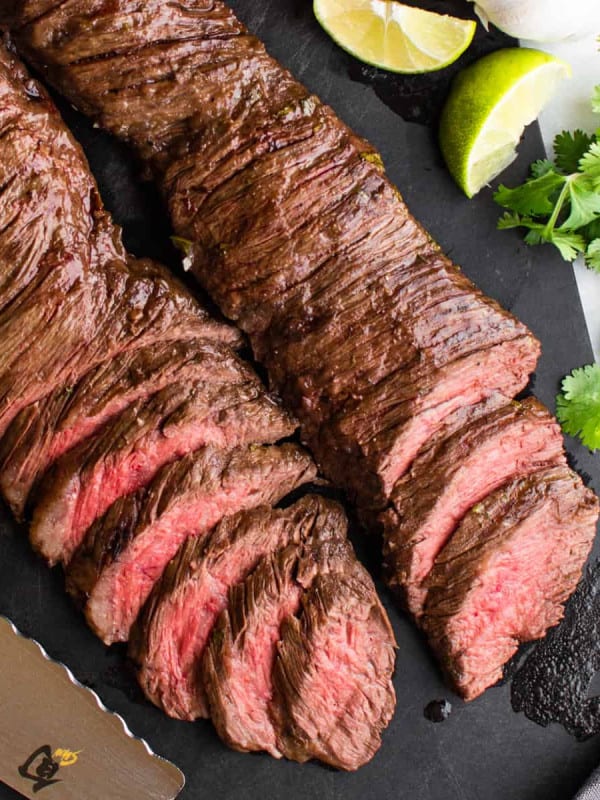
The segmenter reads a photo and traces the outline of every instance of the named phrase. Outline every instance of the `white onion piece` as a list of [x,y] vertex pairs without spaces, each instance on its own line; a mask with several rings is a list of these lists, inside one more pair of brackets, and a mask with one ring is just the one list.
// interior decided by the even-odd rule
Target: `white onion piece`
[[600,0],[471,0],[475,5],[476,12],[482,22],[486,26],[491,23],[504,32],[516,38],[542,42],[551,42],[593,33],[600,33]]

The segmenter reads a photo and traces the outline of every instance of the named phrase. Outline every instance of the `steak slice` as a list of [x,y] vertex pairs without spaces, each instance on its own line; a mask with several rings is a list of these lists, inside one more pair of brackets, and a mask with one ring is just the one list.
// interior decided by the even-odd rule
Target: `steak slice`
[[454,687],[467,700],[473,699],[502,677],[502,667],[516,651],[520,643],[540,638],[563,617],[563,604],[575,589],[595,535],[599,501],[575,473],[561,465],[512,480],[470,510],[448,543],[438,555],[425,584],[427,595],[421,624]]
[[202,340],[190,341],[157,343],[151,346],[125,352],[90,371],[74,386],[61,387],[51,394],[24,409],[12,422],[0,443],[0,488],[16,517],[22,519],[27,498],[36,482],[52,463],[73,447],[96,433],[108,422],[136,401],[145,398],[174,383],[210,376],[211,368],[225,373],[225,368],[230,365],[232,378],[244,368],[226,345]]
[[468,509],[511,478],[527,474],[543,465],[565,462],[562,438],[559,426],[544,406],[530,397],[522,403],[513,402],[482,416],[475,409],[473,421],[446,437],[441,436],[418,456],[409,472],[394,488],[391,506],[382,516],[384,527],[384,560],[389,585],[399,592],[409,610],[417,617],[422,613],[423,592],[422,583],[432,567],[436,557]]
[[[386,507],[396,483],[404,476],[420,449],[445,426],[455,412],[488,399],[500,393],[509,398],[518,390],[524,379],[523,364],[534,365],[539,347],[527,335],[515,340],[496,345],[474,353],[424,376],[420,368],[408,369],[376,387],[326,422],[314,436],[309,436],[307,440],[327,475],[335,482],[348,488],[362,511],[376,513]],[[296,407],[288,401],[288,407]]]
[[275,503],[294,488],[315,477],[316,471],[312,460],[301,448],[290,444],[280,446],[239,448],[228,452],[209,446],[164,467],[147,487],[120,499],[90,528],[67,570],[67,590],[84,606],[89,625],[106,644],[126,640],[142,606],[170,560],[189,536],[204,536],[225,516],[264,504]]
[[49,470],[41,484],[33,515],[30,536],[33,546],[51,563],[67,563],[92,522],[104,513],[115,500],[144,486],[163,465],[208,444],[227,449],[255,442],[272,442],[291,434],[294,426],[272,398],[266,394],[256,378],[238,363],[235,370],[212,359],[200,368],[204,379],[191,384],[175,384],[135,403],[100,433],[63,456]]
[[130,653],[139,666],[138,678],[146,696],[172,717],[190,720],[209,715],[200,668],[202,656],[216,619],[227,604],[228,590],[245,579],[263,558],[292,543],[297,544],[306,540],[318,529],[344,529],[344,513],[339,506],[316,495],[308,495],[284,510],[262,507],[225,518],[207,539],[191,538],[184,543],[154,588],[132,632]]
[[319,574],[302,599],[302,611],[299,617],[289,616],[283,623],[273,675],[275,692],[273,705],[278,714],[278,745],[286,757],[299,761],[315,758],[340,769],[356,770],[372,758],[381,745],[381,735],[391,719],[395,708],[395,694],[391,679],[395,665],[394,636],[387,615],[380,602],[370,577],[358,562],[348,563],[342,573]]
[[343,514],[338,513],[335,525],[312,529],[308,538],[299,544],[292,544],[262,559],[254,571],[245,581],[230,588],[227,607],[219,616],[205,650],[202,669],[211,717],[220,736],[229,746],[242,751],[265,750],[275,757],[282,756],[271,704],[273,695],[272,672],[283,620],[298,611],[304,589],[308,587],[318,574],[341,570],[355,558],[346,536],[346,521]]
[[380,745],[381,732],[393,714],[395,699],[391,678],[394,667],[394,636],[371,579],[358,562],[346,537],[344,520],[340,517],[339,524],[321,532],[316,527],[300,545],[292,544],[263,559],[246,581],[230,589],[228,606],[217,621],[204,656],[203,669],[211,714],[220,736],[236,750],[266,750],[277,758],[283,755],[302,762],[315,757],[342,769],[355,769],[370,760]]

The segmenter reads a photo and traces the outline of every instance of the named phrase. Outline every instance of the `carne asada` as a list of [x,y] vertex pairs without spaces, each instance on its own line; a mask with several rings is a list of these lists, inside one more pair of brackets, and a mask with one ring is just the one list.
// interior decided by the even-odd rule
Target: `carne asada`
[[[501,394],[509,402],[526,384],[539,356],[539,344],[529,330],[467,280],[411,216],[397,191],[386,178],[379,155],[275,61],[223,3],[192,0],[165,7],[156,0],[132,6],[129,0],[43,0],[12,0],[0,15],[23,54],[76,106],[131,145],[161,185],[177,235],[186,241],[186,264],[226,314],[248,333],[256,358],[267,366],[271,382],[300,421],[303,440],[311,447],[324,473],[348,491],[368,521],[384,513],[389,563],[396,559],[399,524],[412,542],[401,557],[426,559],[418,569],[417,584],[426,576],[437,553],[472,504],[506,480],[561,461],[554,423],[540,424],[538,456],[532,429],[525,460],[520,464],[515,442],[495,459],[500,475],[481,482],[461,499],[466,473],[442,474],[427,495],[433,506],[431,528],[441,525],[434,543],[428,534],[426,509],[411,522],[398,519],[398,508],[410,494],[408,472],[415,458],[415,475],[432,439],[438,443],[467,409],[485,407]],[[502,434],[481,435],[480,446],[490,452]],[[389,571],[393,585],[399,584],[396,563]],[[477,472],[485,458],[474,455],[473,463]],[[412,608],[420,614],[421,590]]]
[[263,558],[248,579],[229,590],[228,606],[218,618],[204,655],[203,673],[211,714],[218,732],[229,745],[240,750],[266,750],[276,757],[286,756],[302,762],[316,757],[334,766],[352,770],[369,760],[379,747],[381,730],[388,724],[394,705],[394,691],[390,681],[394,662],[394,638],[369,576],[356,560],[345,534],[345,520],[338,512],[337,524],[323,526],[313,525],[305,538]]
[[244,580],[262,558],[292,543],[298,544],[309,537],[313,529],[335,529],[345,531],[345,518],[340,506],[310,494],[286,509],[275,509],[265,506],[225,518],[206,539],[199,537],[188,539],[168,566],[152,593],[132,632],[130,653],[139,666],[138,678],[146,696],[172,716],[189,720],[209,716],[200,669],[202,655],[216,619],[227,604],[228,589]]
[[119,500],[90,529],[67,569],[67,589],[85,608],[86,617],[91,627],[106,644],[127,640],[131,627],[154,585],[173,556],[189,536],[205,536],[223,517],[243,509],[276,502],[293,489],[315,476],[313,461],[296,445],[286,444],[281,446],[251,447],[226,450],[208,446],[164,467],[149,485]]
[[[303,436],[325,471],[368,506],[382,507],[423,442],[461,405],[477,403],[498,390],[510,398],[525,386],[539,356],[539,345],[528,329],[478,290],[448,260],[408,212],[395,187],[385,178],[378,154],[271,58],[223,3],[192,0],[163,9],[158,0],[132,6],[127,0],[98,4],[92,0],[74,2],[15,0],[0,16],[24,54],[78,107],[134,146],[161,182],[177,235],[188,241],[189,266],[227,315],[248,332],[256,355],[269,369],[271,380],[300,419]],[[135,33],[124,23],[135,13]]]
[[427,594],[421,624],[455,688],[465,699],[472,699],[501,678],[503,665],[512,657],[520,643],[539,638],[563,617],[563,604],[575,589],[594,538],[598,511],[598,499],[567,466],[560,465],[512,480],[472,508],[447,544],[439,554],[425,584]]
[[475,419],[464,425],[447,438],[440,436],[419,454],[408,473],[395,487],[391,507],[384,515],[385,535],[384,555],[389,584],[397,589],[411,613],[418,617],[422,611],[423,592],[421,585],[428,574],[439,552],[467,511],[512,477],[526,475],[546,464],[566,463],[560,429],[556,421],[537,400],[530,398],[521,403],[513,402],[486,414],[474,409]]

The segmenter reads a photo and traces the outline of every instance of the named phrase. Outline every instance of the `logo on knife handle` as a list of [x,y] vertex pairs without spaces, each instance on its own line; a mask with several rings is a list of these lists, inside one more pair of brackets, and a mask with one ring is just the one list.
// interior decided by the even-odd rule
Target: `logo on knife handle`
[[53,753],[50,745],[43,745],[33,752],[18,769],[19,774],[24,778],[33,782],[33,793],[62,781],[55,777],[59,770],[72,765],[77,762],[80,751],[73,751],[58,747]]

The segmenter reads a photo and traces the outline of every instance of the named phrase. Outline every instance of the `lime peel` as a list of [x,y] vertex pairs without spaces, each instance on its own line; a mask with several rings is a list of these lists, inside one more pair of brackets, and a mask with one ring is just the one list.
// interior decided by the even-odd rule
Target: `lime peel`
[[440,125],[440,145],[449,170],[459,186],[470,198],[503,171],[516,157],[518,143],[526,126],[535,120],[552,95],[559,82],[571,74],[570,66],[561,60],[541,51],[524,48],[509,48],[487,55],[460,73],[454,83],[442,113]]
[[472,41],[476,28],[475,21],[439,14],[390,0],[314,0],[314,12],[318,21],[324,29],[342,48],[365,63],[390,71],[401,73],[421,73],[440,69],[456,61]]

